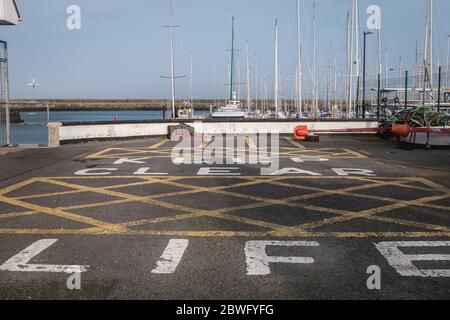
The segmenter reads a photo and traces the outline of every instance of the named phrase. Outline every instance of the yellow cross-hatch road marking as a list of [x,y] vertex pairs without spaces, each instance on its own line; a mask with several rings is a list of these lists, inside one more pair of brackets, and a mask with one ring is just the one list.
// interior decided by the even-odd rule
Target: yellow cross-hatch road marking
[[161,147],[161,146],[169,141],[168,139],[162,139],[161,141],[149,147],[151,149],[156,149]]
[[[289,158],[316,158],[339,159],[365,159],[367,156],[359,152],[346,148],[307,148],[289,138],[285,139],[292,145],[288,147],[284,146],[279,146],[279,151],[275,152],[268,148],[264,148],[258,147],[257,143],[250,137],[246,137],[245,141],[248,148],[228,148],[224,146],[222,151],[230,150],[238,152],[257,153],[261,153],[265,155],[268,151],[272,157]],[[169,140],[164,140],[150,147],[135,147],[131,148],[121,147],[115,147],[107,148],[87,156],[86,159],[94,160],[97,159],[116,159],[128,157],[137,157],[145,159],[168,158],[172,156],[173,147],[163,147]],[[212,140],[212,136],[205,136],[203,140],[201,139],[199,146],[194,146],[190,149],[192,153],[200,152],[208,146]]]
[[285,140],[289,142],[291,144],[300,149],[305,150],[306,148],[306,147],[298,142],[293,140],[293,139],[289,137],[285,137]]
[[[422,178],[401,178],[322,176],[231,177],[173,176],[150,177],[146,176],[103,177],[43,177],[26,180],[0,190],[0,234],[79,235],[121,235],[215,237],[320,237],[343,238],[392,237],[450,237],[450,207],[445,205],[450,196],[449,189],[430,180]],[[71,228],[49,228],[45,220],[56,217],[63,221],[78,223],[85,227]],[[142,205],[144,214],[137,219],[126,216],[118,222],[113,219],[125,214],[123,210],[115,206],[130,205],[126,213],[131,213]],[[15,219],[31,219],[42,227],[25,228],[14,224]],[[222,220],[220,224],[207,222],[207,227],[200,230],[190,229],[203,219]],[[361,220],[368,225],[368,231],[352,224]],[[398,194],[392,191],[380,193],[380,188],[396,188]],[[284,222],[283,217],[289,213],[292,217],[290,222]],[[97,209],[106,212],[106,216],[96,216]],[[46,192],[44,185],[52,185],[52,192]],[[18,211],[4,212],[8,207],[15,207]],[[374,230],[370,230],[371,223],[379,224]],[[408,214],[407,208],[411,208],[416,215]],[[338,206],[329,205],[338,200]],[[442,219],[432,220],[438,214]],[[57,203],[53,207],[46,203]],[[430,219],[424,219],[429,213]],[[110,200],[102,199],[109,196]]]

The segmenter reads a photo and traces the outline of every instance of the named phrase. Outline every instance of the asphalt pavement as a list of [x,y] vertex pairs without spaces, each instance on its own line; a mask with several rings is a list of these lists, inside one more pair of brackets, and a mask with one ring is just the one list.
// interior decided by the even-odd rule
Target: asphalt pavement
[[222,139],[206,137],[189,141],[193,148],[160,138],[68,145],[53,149],[39,148],[0,154],[0,299],[293,299],[450,299],[450,149],[400,149],[395,142],[366,136],[323,137],[319,143],[294,142],[290,137],[280,137],[265,146],[264,141],[249,137],[234,145]]

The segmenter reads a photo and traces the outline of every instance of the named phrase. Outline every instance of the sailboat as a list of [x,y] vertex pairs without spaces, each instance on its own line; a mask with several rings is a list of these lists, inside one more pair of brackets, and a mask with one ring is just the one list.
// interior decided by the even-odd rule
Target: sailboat
[[211,115],[212,118],[231,119],[243,119],[247,118],[248,114],[245,110],[241,108],[240,103],[237,98],[236,89],[236,82],[234,78],[234,51],[235,53],[234,44],[234,27],[235,19],[233,16],[232,21],[232,42],[231,53],[230,76],[230,94],[229,103],[224,106],[220,107],[215,111]]

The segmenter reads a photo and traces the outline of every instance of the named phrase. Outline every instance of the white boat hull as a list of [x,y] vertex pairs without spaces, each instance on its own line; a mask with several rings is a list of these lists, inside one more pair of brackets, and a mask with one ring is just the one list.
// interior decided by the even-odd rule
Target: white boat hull
[[[432,146],[450,146],[450,134],[446,133],[429,133],[429,145]],[[401,141],[404,142],[410,142],[410,141],[415,144],[422,145],[426,145],[427,143],[427,133],[423,133],[419,132],[421,133],[416,133],[415,132],[415,137],[411,135],[414,135],[412,132],[408,137],[401,137]]]
[[246,118],[246,114],[245,112],[237,111],[226,111],[222,112],[218,111],[219,112],[213,112],[211,116],[213,118],[227,119],[231,118],[242,119]]

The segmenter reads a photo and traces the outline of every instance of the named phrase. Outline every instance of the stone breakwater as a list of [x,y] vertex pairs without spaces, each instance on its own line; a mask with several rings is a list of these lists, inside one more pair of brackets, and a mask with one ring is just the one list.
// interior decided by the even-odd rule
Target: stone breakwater
[[[171,102],[166,99],[149,99],[145,100],[131,99],[119,99],[115,100],[111,99],[40,99],[35,101],[29,100],[12,100],[11,105],[12,109],[20,111],[27,111],[46,110],[46,103],[52,111],[98,111],[121,110],[140,110],[147,111],[158,110],[162,111],[165,106],[167,111],[171,109]],[[199,99],[194,101],[194,106],[196,110],[201,110],[208,111],[212,107],[222,105],[224,105],[225,100]],[[294,107],[294,101],[287,101],[287,108]],[[184,100],[177,100],[176,105],[182,107]],[[262,102],[258,100],[258,105],[262,105]],[[256,104],[254,100],[252,104]],[[273,102],[269,101],[270,105]]]
[[[155,110],[163,110],[164,106],[168,111],[170,108],[170,102],[167,100],[50,100],[52,99],[44,100],[43,99],[34,101],[28,100],[16,100],[11,102],[11,108],[20,111],[27,111],[46,110],[47,106],[53,111],[97,111],[120,110],[144,110],[148,111]],[[195,108],[198,110],[209,110],[210,106],[215,104],[213,100],[200,100],[195,102]],[[177,102],[177,106],[181,106],[184,102],[181,100]]]

